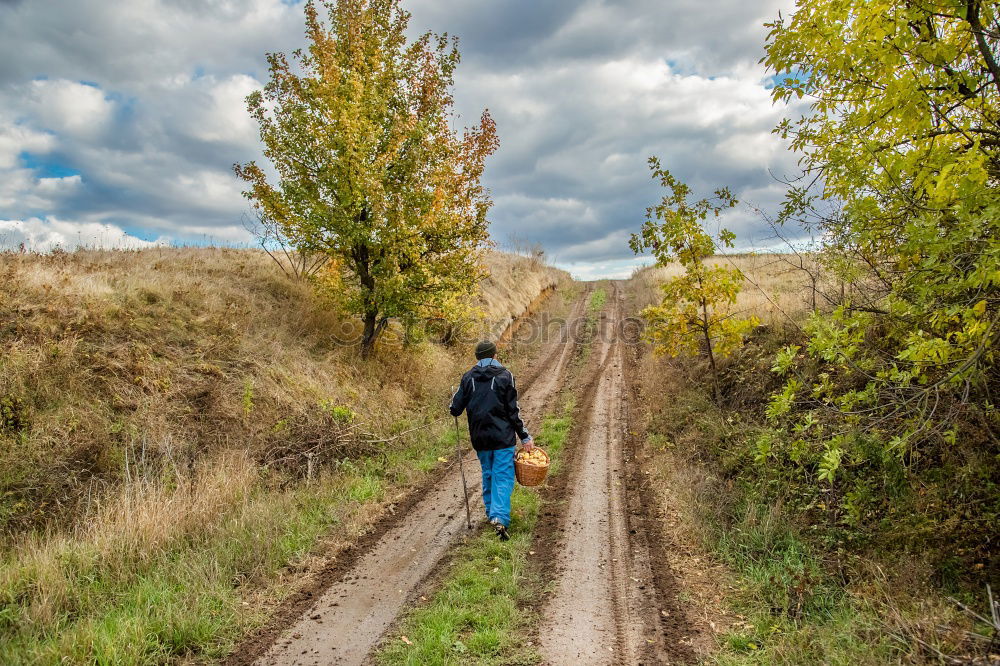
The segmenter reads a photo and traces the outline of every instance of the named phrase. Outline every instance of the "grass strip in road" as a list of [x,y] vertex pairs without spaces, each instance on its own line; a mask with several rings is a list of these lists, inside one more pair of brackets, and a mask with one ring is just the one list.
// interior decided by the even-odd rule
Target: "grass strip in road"
[[[535,617],[522,609],[539,591],[537,578],[531,574],[531,547],[541,501],[537,490],[517,485],[513,497],[511,540],[502,543],[488,526],[460,546],[440,587],[430,600],[411,611],[396,634],[388,637],[377,657],[380,663],[389,665],[412,664],[526,664],[538,661],[534,647],[523,642]],[[551,456],[550,475],[558,474],[561,467],[561,453],[571,426],[573,405],[570,401],[559,415],[550,415],[544,419],[536,440]]]
[[603,288],[597,288],[592,293],[589,302],[589,310],[592,314],[598,312],[602,308],[606,301],[607,297],[607,291]]
[[135,489],[97,511],[87,527],[61,537],[44,540],[27,538],[0,551],[0,664],[92,663],[96,664],[157,663],[218,658],[228,653],[243,635],[266,620],[265,611],[291,591],[282,573],[306,559],[324,536],[350,540],[366,522],[373,508],[404,486],[418,482],[454,448],[454,430],[447,428],[423,435],[374,457],[344,462],[338,470],[320,473],[312,482],[282,489],[269,482],[254,462],[236,456],[219,460],[188,481],[152,478],[138,482]]
[[584,322],[582,343],[574,360],[574,364],[578,368],[585,366],[589,360],[592,348],[588,342],[597,336],[599,327],[599,315],[607,300],[607,291],[602,287],[598,287],[591,292],[585,317]]

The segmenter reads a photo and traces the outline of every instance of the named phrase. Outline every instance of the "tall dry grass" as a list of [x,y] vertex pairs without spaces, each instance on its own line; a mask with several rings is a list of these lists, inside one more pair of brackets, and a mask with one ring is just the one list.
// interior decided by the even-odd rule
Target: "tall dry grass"
[[[755,254],[719,255],[706,260],[709,265],[720,265],[737,269],[745,276],[742,289],[732,310],[746,316],[755,316],[763,323],[769,325],[800,322],[814,307],[821,309],[829,306],[828,298],[837,293],[840,287],[825,275],[816,257],[809,255]],[[632,278],[636,302],[645,305],[657,302],[662,298],[658,286],[668,279],[684,272],[679,263],[663,267],[650,267],[638,270]]]
[[242,634],[261,621],[274,602],[289,591],[304,558],[321,538],[349,539],[361,532],[374,515],[379,515],[393,495],[387,480],[393,467],[420,462],[426,470],[440,449],[423,442],[423,450],[393,451],[393,463],[323,471],[309,484],[267,484],[256,461],[238,450],[200,461],[193,472],[182,473],[171,481],[152,470],[98,501],[72,529],[21,535],[0,559],[0,663],[144,663],[213,658],[225,654]]
[[[44,255],[0,254],[0,606],[0,662],[159,662],[204,651],[225,652],[226,641],[260,617],[260,608],[242,606],[248,587],[271,585],[281,568],[310,550],[332,526],[361,525],[379,512],[358,508],[390,499],[393,485],[411,483],[432,467],[444,443],[440,426],[376,449],[356,449],[351,434],[390,435],[440,418],[452,383],[468,363],[467,350],[426,343],[405,347],[389,336],[373,359],[361,361],[357,348],[340,344],[358,325],[331,307],[306,284],[287,279],[265,254],[251,250],[159,248],[139,251],[82,251]],[[508,320],[559,277],[557,272],[524,259],[493,253],[486,260],[494,274],[483,286],[482,304],[493,322]]]
[[[83,251],[45,255],[0,254],[0,346],[0,397],[15,407],[21,423],[0,433],[11,444],[0,451],[0,531],[14,532],[73,514],[86,496],[123,480],[128,456],[142,450],[148,458],[185,466],[206,455],[238,447],[260,462],[274,451],[314,446],[324,441],[333,426],[330,406],[341,406],[381,431],[420,419],[428,400],[444,400],[450,383],[465,361],[440,345],[417,345],[402,353],[397,339],[388,336],[373,362],[361,363],[355,346],[343,346],[358,324],[323,302],[307,284],[287,279],[263,253],[249,250],[160,248],[140,251]],[[537,294],[557,281],[561,273],[521,257],[490,253],[486,261],[492,273],[483,286],[482,305],[493,325],[518,315]]]
[[570,281],[569,273],[544,264],[537,255],[533,257],[495,252],[489,252],[484,259],[489,276],[484,282],[480,304],[488,314],[484,334],[495,338],[503,332],[514,319],[524,314],[540,294]]
[[124,579],[161,557],[177,539],[198,540],[211,530],[221,516],[237,511],[246,503],[259,478],[260,470],[244,452],[225,452],[219,459],[201,463],[193,474],[176,475],[173,483],[167,483],[154,471],[140,472],[121,488],[121,492],[96,499],[85,511],[84,518],[65,531],[36,533],[19,538],[16,545],[17,561],[0,569],[0,590],[8,591],[32,587],[21,608],[20,621],[41,628],[56,623],[62,614],[74,612],[79,604],[75,580],[81,572],[99,569],[102,578]]

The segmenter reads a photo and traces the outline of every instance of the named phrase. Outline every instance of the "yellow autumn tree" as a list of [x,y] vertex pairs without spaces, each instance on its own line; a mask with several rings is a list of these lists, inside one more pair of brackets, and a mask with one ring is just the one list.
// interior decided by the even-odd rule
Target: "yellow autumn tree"
[[483,275],[480,251],[489,242],[487,215],[492,201],[480,182],[486,158],[498,148],[495,124],[485,110],[478,126],[459,132],[452,129],[453,77],[460,58],[456,40],[427,33],[410,42],[405,35],[410,15],[400,7],[400,0],[341,0],[326,2],[308,1],[305,6],[308,48],[294,52],[292,62],[282,53],[269,54],[270,78],[265,87],[247,97],[249,111],[259,126],[264,153],[278,176],[274,183],[256,162],[234,166],[236,172],[248,185],[246,195],[263,221],[275,228],[297,252],[328,256],[343,286],[343,303],[363,320],[362,352],[366,357],[392,318],[408,319],[442,312],[457,294],[474,292]]
[[[647,322],[646,336],[653,344],[655,353],[671,355],[704,353],[709,363],[716,402],[721,400],[716,359],[731,354],[741,343],[746,333],[758,323],[756,317],[740,318],[732,309],[742,285],[742,275],[738,269],[705,263],[716,251],[716,242],[702,227],[708,216],[718,217],[724,209],[734,207],[738,202],[727,188],[716,191],[714,201],[707,199],[689,202],[690,188],[661,167],[657,158],[650,158],[649,163],[654,177],[669,191],[658,204],[647,209],[646,220],[640,232],[631,236],[630,246],[636,254],[651,249],[659,267],[679,262],[685,273],[667,280],[661,287],[664,295],[661,304],[645,308],[641,314]],[[721,230],[718,241],[725,247],[732,247],[735,236],[727,230]]]

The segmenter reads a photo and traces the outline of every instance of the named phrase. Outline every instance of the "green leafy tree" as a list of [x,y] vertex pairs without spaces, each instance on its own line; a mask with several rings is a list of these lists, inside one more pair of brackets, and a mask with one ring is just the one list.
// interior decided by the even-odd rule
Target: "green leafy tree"
[[363,320],[362,351],[366,357],[392,317],[407,320],[423,316],[441,316],[457,294],[474,292],[483,275],[480,251],[488,242],[487,214],[492,202],[480,182],[485,160],[499,146],[493,121],[485,110],[478,126],[459,133],[451,128],[453,75],[460,58],[456,41],[428,33],[408,42],[405,34],[410,16],[396,0],[342,0],[320,3],[311,0],[305,4],[308,49],[294,52],[294,65],[281,53],[269,54],[270,78],[264,89],[248,96],[248,109],[259,125],[265,155],[278,176],[274,184],[255,162],[235,166],[236,173],[249,184],[245,194],[269,229],[301,255],[327,256],[325,283],[339,285],[341,300]]
[[[914,538],[922,549],[938,541],[944,551],[989,559],[990,535],[1000,532],[1000,482],[995,461],[1000,454],[996,357],[1000,296],[1000,5],[982,0],[843,2],[839,0],[799,0],[794,14],[771,24],[765,62],[785,79],[773,90],[776,100],[806,100],[810,109],[801,119],[784,121],[777,129],[800,152],[807,177],[791,189],[780,218],[813,224],[825,242],[826,264],[853,282],[850,292],[832,313],[814,313],[806,326],[806,341],[779,354],[774,370],[788,378],[784,388],[773,397],[768,413],[785,444],[766,446],[770,469],[802,469],[826,485],[838,486],[840,521],[897,537],[895,546]],[[816,214],[832,204],[837,215]]]
[[901,456],[915,443],[952,436],[952,423],[964,413],[995,429],[989,383],[994,380],[1000,277],[1000,68],[997,63],[1000,23],[998,4],[980,0],[892,1],[848,3],[831,0],[801,0],[791,19],[772,22],[766,62],[775,72],[791,72],[773,92],[776,100],[809,99],[812,110],[798,121],[786,120],[777,129],[801,153],[812,185],[793,188],[782,214],[784,220],[805,216],[822,199],[838,201],[843,214],[818,221],[828,243],[827,254],[839,256],[864,288],[830,316],[816,316],[810,321],[808,355],[823,362],[842,380],[843,392],[826,385],[816,398],[804,391],[812,404],[841,413],[849,425],[892,440]]
[[[683,274],[669,279],[661,286],[664,296],[661,304],[647,307],[641,313],[648,323],[646,335],[653,343],[655,353],[677,356],[682,353],[705,354],[711,370],[715,400],[720,401],[717,359],[731,354],[742,342],[745,335],[758,321],[754,318],[740,318],[732,310],[744,278],[739,270],[721,265],[711,265],[705,261],[716,254],[716,242],[702,227],[709,216],[717,218],[724,209],[735,207],[738,202],[727,188],[716,191],[715,200],[703,199],[689,203],[690,188],[664,169],[655,157],[648,161],[654,176],[668,191],[659,204],[647,209],[646,220],[640,232],[631,236],[630,247],[636,254],[651,250],[659,267],[678,263],[685,269]],[[735,237],[730,231],[722,230],[718,236],[722,245],[731,249]]]

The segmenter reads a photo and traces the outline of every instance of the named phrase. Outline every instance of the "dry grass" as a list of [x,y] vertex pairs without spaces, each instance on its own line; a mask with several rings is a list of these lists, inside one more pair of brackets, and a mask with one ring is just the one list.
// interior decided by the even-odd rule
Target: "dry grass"
[[[468,365],[467,351],[426,343],[401,348],[398,339],[387,338],[370,362],[360,360],[357,349],[337,342],[358,327],[315,295],[308,285],[289,281],[260,251],[223,249],[156,249],[139,251],[83,251],[45,255],[0,254],[0,456],[0,659],[52,663],[69,654],[70,661],[157,662],[202,651],[225,652],[227,641],[261,619],[260,605],[242,602],[255,589],[272,589],[268,601],[288,590],[273,588],[277,571],[314,549],[317,540],[336,526],[344,539],[376,516],[395,488],[415,482],[433,466],[442,443],[439,426],[384,446],[358,443],[374,434],[388,435],[439,419],[454,378]],[[497,274],[485,284],[483,302],[492,321],[507,321],[559,277],[557,272],[526,260],[493,253],[488,262]],[[301,482],[311,468],[312,483]]]
[[195,475],[179,477],[175,484],[165,484],[157,474],[145,475],[124,485],[121,492],[96,501],[86,513],[86,518],[63,533],[40,533],[20,538],[16,548],[17,564],[0,570],[0,590],[17,589],[29,581],[34,588],[23,606],[22,621],[42,628],[57,621],[60,615],[76,606],[73,579],[80,571],[100,567],[104,576],[122,579],[138,568],[145,568],[170,548],[171,543],[179,538],[198,539],[223,515],[236,509],[248,499],[258,480],[259,470],[249,457],[230,451],[219,460],[200,465]]
[[170,483],[153,470],[100,501],[69,531],[22,535],[0,560],[0,663],[149,663],[221,656],[229,651],[237,638],[262,621],[271,607],[303,578],[302,573],[320,567],[325,559],[308,557],[320,540],[327,540],[331,557],[381,513],[395,494],[390,479],[400,486],[422,477],[417,469],[408,469],[402,477],[392,473],[413,464],[426,474],[441,448],[425,440],[405,451],[394,451],[389,465],[364,465],[320,473],[311,483],[273,487],[264,481],[258,464],[236,450],[198,464],[193,472]]
[[[358,325],[319,300],[307,285],[287,280],[261,252],[223,249],[155,249],[135,252],[87,251],[49,255],[0,254],[0,292],[8,295],[0,304],[0,396],[14,404],[23,424],[1,435],[13,443],[0,451],[0,531],[15,532],[77,511],[80,501],[104,484],[123,481],[126,457],[142,450],[145,457],[183,467],[208,454],[238,446],[258,461],[275,452],[320,444],[334,424],[329,407],[343,405],[377,430],[390,431],[419,418],[428,401],[442,401],[463,360],[438,345],[417,345],[402,355],[391,337],[372,363],[360,363],[356,348],[342,346],[337,341]],[[495,275],[484,283],[483,304],[493,322],[503,322],[520,313],[531,300],[560,277],[558,272],[520,257],[493,253],[487,259]]]
[[380,427],[402,418],[425,397],[428,386],[440,388],[453,365],[445,350],[427,346],[406,358],[404,372],[389,384],[399,366],[387,363],[358,364],[355,349],[338,346],[331,334],[354,325],[316,299],[307,285],[286,280],[260,252],[217,249],[160,249],[135,252],[86,251],[45,256],[0,254],[0,291],[13,295],[0,305],[0,336],[6,352],[0,362],[0,395],[15,398],[25,422],[0,454],[4,492],[0,517],[8,533],[74,514],[84,496],[124,480],[127,456],[143,451],[145,457],[186,468],[202,456],[239,446],[260,460],[291,430],[312,439],[330,425],[330,415],[320,404],[346,405]]
[[499,336],[515,318],[525,313],[540,294],[570,280],[569,273],[543,264],[536,258],[493,252],[486,255],[486,265],[490,275],[484,283],[484,290],[480,304],[488,314],[488,329],[486,334],[494,338]]
[[[765,325],[799,322],[814,307],[813,300],[815,296],[815,306],[821,309],[828,306],[823,294],[829,295],[837,290],[837,286],[822,278],[817,281],[815,293],[810,275],[819,275],[823,272],[814,258],[807,255],[745,254],[710,257],[707,263],[735,268],[741,271],[746,279],[733,310],[747,316],[754,315]],[[639,302],[647,304],[660,300],[658,285],[671,277],[682,274],[683,270],[679,263],[664,267],[651,267],[638,270],[631,281]]]

